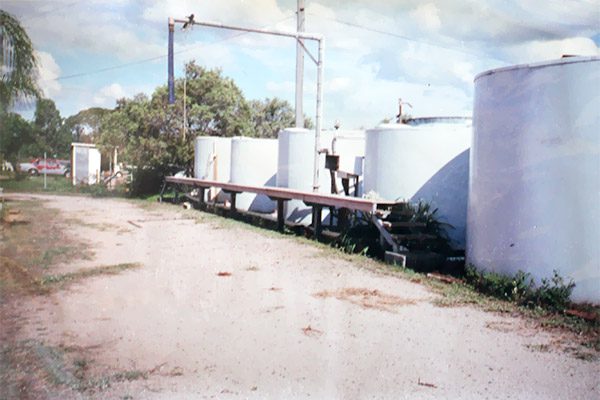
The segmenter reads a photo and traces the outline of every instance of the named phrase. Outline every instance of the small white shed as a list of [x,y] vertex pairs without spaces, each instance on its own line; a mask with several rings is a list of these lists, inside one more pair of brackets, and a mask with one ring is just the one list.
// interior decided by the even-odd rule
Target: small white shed
[[101,154],[94,144],[80,143],[72,143],[71,147],[72,151],[71,165],[72,177],[72,181],[73,185],[82,184],[94,184],[99,183],[100,179],[101,159]]

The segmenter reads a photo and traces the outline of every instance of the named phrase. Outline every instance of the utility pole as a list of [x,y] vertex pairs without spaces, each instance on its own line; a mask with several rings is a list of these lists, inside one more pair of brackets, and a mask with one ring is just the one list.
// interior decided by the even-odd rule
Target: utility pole
[[184,77],[184,85],[183,106],[183,140],[185,143],[186,139],[187,120],[186,113],[186,90],[187,76],[187,72],[186,70]]
[[[304,63],[304,49],[303,47],[304,43],[303,39],[298,38],[296,46],[296,81],[295,104],[295,126],[301,129],[304,125],[303,110],[303,85]],[[304,0],[297,0],[297,32],[304,32],[305,28],[305,13]]]
[[168,83],[168,104],[174,104],[175,100],[174,85],[174,56],[173,58],[174,50],[174,19],[170,17],[168,20]]

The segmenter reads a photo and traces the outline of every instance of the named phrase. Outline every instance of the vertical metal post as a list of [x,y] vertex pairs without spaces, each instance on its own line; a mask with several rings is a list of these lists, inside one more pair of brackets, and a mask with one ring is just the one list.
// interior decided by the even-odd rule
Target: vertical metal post
[[174,19],[171,17],[169,17],[168,24],[169,29],[168,32],[168,89],[169,93],[168,96],[168,100],[169,104],[174,104],[175,100],[174,85],[174,52],[173,48],[174,36]]
[[318,193],[319,187],[319,162],[320,140],[322,123],[323,105],[322,107],[323,87],[323,54],[324,40],[320,39],[318,42],[317,79],[317,88],[316,111],[315,141],[315,146],[313,180],[313,191]]
[[[304,49],[302,45],[304,43],[303,39],[298,38],[296,45],[296,81],[295,104],[295,126],[301,129],[304,125],[303,106],[303,86],[304,64]],[[297,32],[304,32],[305,19],[304,4],[304,0],[297,0]]]
[[115,172],[121,171],[118,165],[118,147],[117,145],[114,149],[114,156],[113,161]]
[[44,152],[44,190],[48,189],[47,188],[47,154],[48,153]]
[[183,103],[183,140],[185,143],[186,137],[187,120],[186,117],[186,91],[187,73],[184,77],[184,84]]

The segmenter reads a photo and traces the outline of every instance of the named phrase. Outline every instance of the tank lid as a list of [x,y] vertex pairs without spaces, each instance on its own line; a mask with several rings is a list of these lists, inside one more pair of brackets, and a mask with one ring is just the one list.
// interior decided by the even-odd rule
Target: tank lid
[[295,127],[288,127],[280,130],[280,131],[284,131],[294,133],[308,133],[313,132],[310,130],[305,128]]
[[368,130],[368,131],[377,130],[414,130],[415,128],[416,127],[407,124],[387,123],[382,123],[373,128]]
[[548,67],[569,64],[589,62],[595,62],[600,61],[600,56],[570,56],[568,57],[564,57],[560,59],[527,64],[521,64],[493,69],[485,71],[480,73],[475,76],[474,81],[475,81],[481,77],[501,72],[504,72],[512,70],[523,69],[529,68],[530,69]]

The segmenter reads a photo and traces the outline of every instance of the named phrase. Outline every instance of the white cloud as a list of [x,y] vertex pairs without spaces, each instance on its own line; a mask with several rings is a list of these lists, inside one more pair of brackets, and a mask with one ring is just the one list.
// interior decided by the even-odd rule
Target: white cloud
[[[121,9],[114,5],[99,6],[87,5],[82,3],[55,12],[36,14],[31,15],[23,24],[36,47],[51,47],[60,42],[62,52],[71,52],[78,55],[83,52],[97,56],[103,56],[107,58],[107,65],[112,59],[129,60],[152,57],[166,53],[166,44],[162,43],[160,30],[154,27],[140,26],[136,21],[125,18]],[[166,32],[166,23],[163,31]]]
[[148,21],[166,23],[168,17],[172,17],[176,19],[183,19],[190,14],[194,14],[197,21],[208,21],[221,22],[231,24],[240,24],[256,26],[273,23],[273,22],[284,18],[284,13],[279,7],[276,0],[228,1],[210,1],[188,0],[172,1],[154,0],[148,2],[149,6],[144,9],[143,14],[144,19]]
[[116,100],[127,96],[126,92],[121,85],[117,83],[112,84],[102,88],[94,95],[93,100],[94,104],[98,106],[107,107],[114,107]]
[[418,24],[422,26],[427,30],[432,31],[436,31],[440,28],[441,24],[439,13],[439,9],[434,3],[430,3],[420,5],[414,10],[410,12],[410,16],[415,19]]
[[519,63],[523,63],[536,62],[548,60],[557,59],[564,55],[596,56],[600,54],[600,50],[596,44],[589,38],[576,37],[559,40],[539,41],[534,41],[528,42],[509,48],[508,52],[514,60]]
[[[284,81],[280,82],[270,81],[266,85],[266,90],[272,94],[276,96],[280,96],[296,92],[295,91],[295,81]],[[306,92],[306,81],[305,83],[305,94]]]
[[43,51],[36,51],[35,55],[38,61],[38,83],[45,97],[51,98],[57,95],[61,92],[62,87],[60,82],[56,80],[60,75],[61,69],[51,54]]

